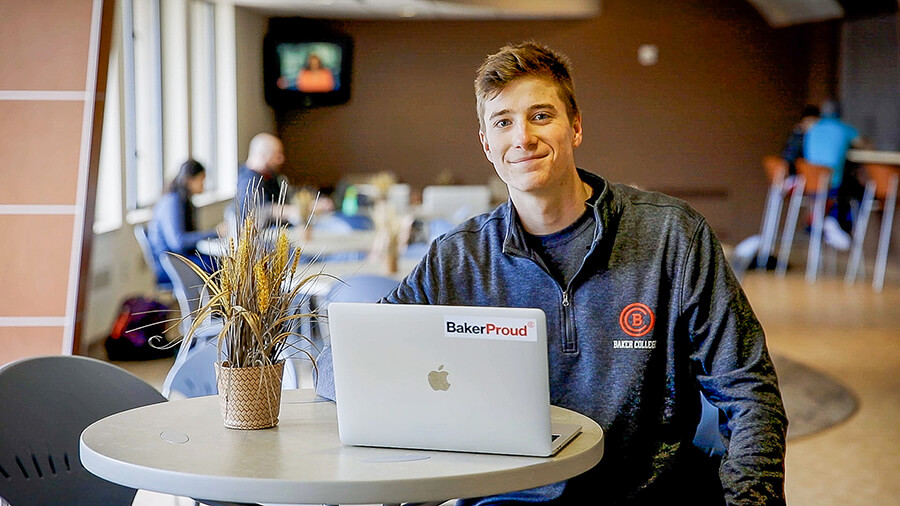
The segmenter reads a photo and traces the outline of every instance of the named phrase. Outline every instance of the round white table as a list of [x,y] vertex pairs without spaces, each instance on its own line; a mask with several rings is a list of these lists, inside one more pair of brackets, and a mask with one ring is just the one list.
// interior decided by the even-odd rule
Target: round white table
[[338,440],[335,404],[315,396],[313,390],[285,390],[283,395],[279,426],[271,429],[248,431],[226,429],[222,422],[217,396],[201,397],[150,405],[109,416],[87,427],[81,435],[80,458],[85,468],[102,478],[133,488],[214,501],[273,503],[312,503],[347,504],[421,502],[487,495],[530,488],[571,478],[597,465],[603,454],[603,430],[591,419],[572,411],[552,407],[553,422],[582,424],[583,432],[553,457],[543,458],[345,446]]

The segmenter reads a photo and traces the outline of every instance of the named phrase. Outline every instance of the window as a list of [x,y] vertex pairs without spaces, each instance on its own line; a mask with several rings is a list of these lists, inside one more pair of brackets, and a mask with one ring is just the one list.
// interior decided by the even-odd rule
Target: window
[[[123,224],[123,208],[131,224],[149,219],[153,205],[185,159],[192,156],[207,168],[206,192],[198,201],[201,206],[233,195],[236,162],[229,159],[230,153],[218,140],[224,132],[229,133],[228,123],[235,121],[233,100],[221,105],[222,98],[230,96],[228,89],[221,91],[222,81],[222,54],[217,54],[217,44],[229,43],[228,15],[232,12],[207,0],[190,0],[182,4],[162,2],[162,12],[159,0],[121,0],[110,58],[109,76],[97,192],[94,229],[98,233],[114,230]],[[226,29],[217,31],[217,23],[225,23]],[[224,162],[226,171],[219,170]],[[168,118],[164,128],[163,117]]]
[[162,154],[162,107],[161,84],[159,2],[152,0],[124,0],[123,4],[124,94],[125,99],[126,201],[128,210],[151,206],[161,193],[163,185]]
[[217,159],[216,74],[215,30],[215,5],[205,1],[193,1],[190,5],[190,38],[191,126],[191,156],[207,168],[206,192],[219,193],[219,183]]
[[122,157],[120,119],[121,114],[119,77],[119,55],[118,44],[114,43],[110,53],[110,60],[103,121],[98,178],[93,229],[95,234],[98,234],[115,230],[122,225]]

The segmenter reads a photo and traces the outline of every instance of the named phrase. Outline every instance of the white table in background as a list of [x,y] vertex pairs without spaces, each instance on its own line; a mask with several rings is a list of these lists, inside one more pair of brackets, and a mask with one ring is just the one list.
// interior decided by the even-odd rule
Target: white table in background
[[[294,247],[300,247],[303,254],[308,257],[318,256],[322,257],[340,253],[366,253],[371,249],[375,239],[375,232],[371,230],[357,230],[350,232],[314,231],[309,239],[304,238],[302,229],[295,228],[288,229],[288,237]],[[228,246],[229,241],[219,238],[198,241],[196,248],[199,252],[212,256],[221,256]]]
[[870,163],[877,164],[896,165],[900,166],[900,151],[885,151],[875,150],[851,149],[847,152],[846,159],[858,163]]
[[133,488],[214,501],[273,503],[315,503],[340,504],[423,502],[494,494],[530,488],[571,478],[595,466],[603,456],[603,431],[592,419],[562,408],[552,407],[553,422],[582,424],[583,432],[553,457],[543,458],[343,446],[338,438],[335,404],[317,397],[311,390],[285,390],[278,427],[247,432],[223,427],[217,395],[154,404],[109,416],[87,427],[81,435],[80,456],[85,469],[105,479]]

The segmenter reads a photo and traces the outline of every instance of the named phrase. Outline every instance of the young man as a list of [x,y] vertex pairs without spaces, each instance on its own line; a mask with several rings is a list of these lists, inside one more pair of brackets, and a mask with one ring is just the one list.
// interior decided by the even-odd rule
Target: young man
[[[583,129],[566,58],[547,48],[527,42],[490,55],[479,70],[475,85],[482,148],[509,190],[509,201],[487,214],[473,218],[434,241],[426,257],[383,302],[530,307],[542,308],[547,315],[552,403],[590,416],[605,429],[605,456],[593,470],[567,481],[500,497],[464,500],[462,504],[493,504],[516,501],[561,504],[669,504],[681,499],[690,504],[783,504],[783,462],[787,422],[775,374],[760,325],[724,257],[721,247],[704,218],[680,200],[614,183],[575,167],[574,150],[582,143]],[[692,444],[701,411],[700,391],[726,415],[730,438],[726,455],[716,464]]]

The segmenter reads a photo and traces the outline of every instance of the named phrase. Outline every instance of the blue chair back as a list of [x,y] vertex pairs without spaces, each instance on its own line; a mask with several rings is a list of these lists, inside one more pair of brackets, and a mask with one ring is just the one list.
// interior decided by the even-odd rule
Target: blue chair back
[[[163,252],[158,260],[172,282],[174,295],[178,303],[182,319],[180,330],[184,335],[193,323],[194,317],[203,302],[208,299],[203,280],[192,268],[183,261]],[[221,324],[212,319],[204,324],[208,329],[199,329],[204,336],[217,334],[221,328]]]
[[173,290],[173,285],[154,254],[150,243],[146,226],[142,224],[136,224],[133,229],[135,237],[141,249],[145,261],[150,269],[154,274],[156,286],[158,290],[169,291]]
[[[180,354],[165,380],[162,393],[169,399],[178,398],[190,398],[218,394],[215,369],[215,363],[218,359],[218,350],[216,344],[211,342],[195,342],[193,347],[183,356]],[[291,389],[299,387],[294,362],[290,359],[286,359],[282,384],[283,389]]]
[[197,342],[193,349],[189,351],[183,360],[175,363],[170,372],[171,377],[167,379],[163,394],[170,399],[174,397],[190,398],[217,394],[217,389],[215,368],[214,364],[217,360],[218,352],[216,345],[212,343]]
[[693,441],[694,445],[708,455],[712,457],[723,457],[726,451],[725,443],[720,428],[720,411],[708,401],[704,394],[700,392],[701,411],[701,419],[697,427]]
[[339,281],[330,287],[325,300],[326,304],[330,302],[376,302],[389,293],[397,286],[399,285],[399,281],[389,277],[376,275],[366,275],[361,274],[352,276],[342,282]]

